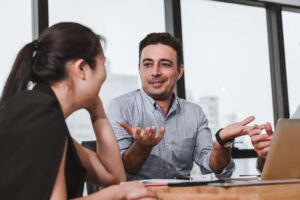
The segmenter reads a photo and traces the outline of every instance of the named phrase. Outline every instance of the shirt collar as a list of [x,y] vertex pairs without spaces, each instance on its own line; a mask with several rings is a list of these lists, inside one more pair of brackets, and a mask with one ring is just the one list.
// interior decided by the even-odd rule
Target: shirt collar
[[173,95],[171,107],[169,110],[168,115],[172,113],[178,109],[180,108],[179,99],[173,92]]
[[153,98],[146,93],[143,89],[142,87],[140,90],[140,91],[143,99],[150,104],[151,104],[152,108],[155,109],[156,107],[156,103]]

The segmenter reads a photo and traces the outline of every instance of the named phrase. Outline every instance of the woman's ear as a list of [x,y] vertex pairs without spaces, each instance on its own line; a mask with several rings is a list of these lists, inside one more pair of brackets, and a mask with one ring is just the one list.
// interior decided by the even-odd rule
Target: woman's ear
[[77,59],[72,61],[71,62],[69,67],[70,73],[71,75],[78,78],[82,80],[85,80],[87,75],[86,72],[87,72],[88,64],[82,59]]

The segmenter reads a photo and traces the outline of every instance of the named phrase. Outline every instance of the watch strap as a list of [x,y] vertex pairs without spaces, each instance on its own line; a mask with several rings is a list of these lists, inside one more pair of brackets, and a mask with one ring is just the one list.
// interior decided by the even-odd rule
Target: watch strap
[[217,142],[224,147],[226,143],[230,142],[230,143],[234,142],[234,139],[230,140],[222,140],[219,135],[219,133],[224,129],[222,128],[218,130],[215,135]]

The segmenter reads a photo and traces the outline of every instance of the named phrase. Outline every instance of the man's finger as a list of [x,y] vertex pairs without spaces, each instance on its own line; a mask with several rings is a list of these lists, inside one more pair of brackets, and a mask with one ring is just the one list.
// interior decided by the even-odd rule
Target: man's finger
[[250,126],[250,129],[258,129],[258,125],[256,124],[252,125],[254,126]]
[[238,128],[240,129],[237,134],[236,133],[234,137],[242,136],[245,135],[249,135],[250,131],[253,129],[251,125],[251,127],[249,126],[242,126]]
[[141,127],[138,127],[133,135],[134,139],[136,140],[140,140],[141,138],[141,134],[142,130]]
[[156,127],[154,126],[153,125],[150,133],[149,138],[149,139],[153,140],[155,138],[156,134]]
[[245,126],[244,130],[244,132],[245,130],[248,135],[251,131],[258,130],[260,129],[256,128],[259,126],[256,124],[252,126]]
[[156,133],[156,126],[152,126],[152,133]]
[[248,117],[239,123],[242,125],[245,125],[253,121],[255,118],[254,116],[250,116]]
[[261,130],[259,129],[253,129],[255,130],[250,130],[248,134],[250,137],[255,136],[253,135],[257,135],[261,133]]
[[160,130],[160,132],[158,136],[156,136],[157,141],[159,142],[164,136],[165,132],[165,128],[163,126]]
[[134,132],[133,128],[130,127],[127,123],[123,122],[121,122],[120,125],[122,127],[132,136],[134,136]]
[[149,136],[150,131],[151,131],[150,127],[146,127],[145,131],[143,133],[142,131],[141,137],[145,140],[147,140]]

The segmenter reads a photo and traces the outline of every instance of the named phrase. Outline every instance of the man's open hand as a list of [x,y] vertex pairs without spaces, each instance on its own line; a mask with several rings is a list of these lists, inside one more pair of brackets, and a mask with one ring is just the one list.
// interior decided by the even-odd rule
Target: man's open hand
[[135,139],[136,143],[142,147],[152,147],[159,143],[159,142],[163,137],[165,132],[165,128],[161,128],[160,131],[159,135],[156,136],[156,126],[148,127],[144,130],[140,127],[134,128],[131,127],[126,123],[123,122],[119,124]]

